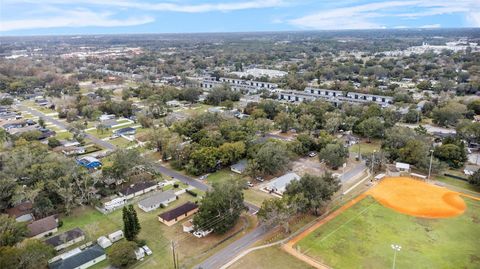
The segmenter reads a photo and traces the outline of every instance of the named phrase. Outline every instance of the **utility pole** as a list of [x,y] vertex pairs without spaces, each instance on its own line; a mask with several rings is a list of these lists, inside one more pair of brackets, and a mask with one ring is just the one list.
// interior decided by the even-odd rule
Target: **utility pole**
[[429,169],[428,178],[426,179],[430,180],[431,172],[433,158],[433,154],[434,150],[430,150],[431,154],[430,161]]
[[376,151],[375,149],[372,154],[372,158],[371,163],[372,161],[371,168],[372,176],[372,180],[373,182],[374,174],[374,164],[375,158],[374,160]]

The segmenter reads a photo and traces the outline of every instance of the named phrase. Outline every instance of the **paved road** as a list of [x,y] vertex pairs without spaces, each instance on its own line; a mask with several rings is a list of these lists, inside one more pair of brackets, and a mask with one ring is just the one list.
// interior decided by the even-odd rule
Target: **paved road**
[[268,231],[268,229],[265,229],[263,225],[258,226],[252,231],[247,234],[216,253],[212,256],[208,258],[200,264],[194,267],[196,269],[214,269],[219,268],[234,258],[238,255],[243,251],[247,249],[264,236]]
[[364,160],[349,170],[344,173],[340,178],[341,182],[343,183],[347,182],[351,180],[363,171],[366,167]]
[[[28,112],[35,116],[43,118],[43,119],[52,123],[65,130],[68,130],[69,128],[68,124],[65,123],[43,113],[37,110],[35,110],[23,105],[17,105],[20,109]],[[87,133],[86,134],[86,138],[90,139],[92,142],[96,144],[109,150],[115,150],[116,146],[106,141],[99,139],[94,136]]]

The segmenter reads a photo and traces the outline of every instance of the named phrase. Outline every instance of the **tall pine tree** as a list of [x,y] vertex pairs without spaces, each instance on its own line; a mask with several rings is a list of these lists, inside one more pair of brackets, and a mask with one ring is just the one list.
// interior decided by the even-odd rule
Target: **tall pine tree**
[[129,241],[131,241],[135,240],[140,231],[141,227],[138,219],[137,214],[132,204],[127,207],[124,207],[122,211],[123,216],[124,228],[124,234],[125,238]]

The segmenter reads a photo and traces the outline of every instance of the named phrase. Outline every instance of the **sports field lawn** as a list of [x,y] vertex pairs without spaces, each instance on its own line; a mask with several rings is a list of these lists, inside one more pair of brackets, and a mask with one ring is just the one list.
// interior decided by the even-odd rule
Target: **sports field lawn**
[[377,203],[373,198],[367,197],[349,209],[316,230],[300,241],[295,247],[303,253],[334,268],[388,268],[392,266],[393,260],[393,251],[390,244],[398,244],[403,247],[396,257],[397,268],[480,268],[480,254],[478,246],[478,238],[480,238],[480,202],[464,197],[467,207],[465,213],[457,217],[438,219],[428,219],[415,217],[398,213]]
[[281,250],[279,246],[274,246],[254,251],[250,253],[235,263],[229,268],[236,269],[252,268],[261,269],[267,269],[271,268],[282,269],[301,269],[314,268],[286,253]]

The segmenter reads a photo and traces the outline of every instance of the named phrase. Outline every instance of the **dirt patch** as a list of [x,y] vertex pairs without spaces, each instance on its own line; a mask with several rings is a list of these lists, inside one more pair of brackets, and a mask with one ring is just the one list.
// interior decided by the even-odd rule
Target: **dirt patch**
[[392,177],[385,179],[367,193],[384,206],[395,210],[401,213],[424,218],[442,218],[458,216],[465,211],[466,205],[460,194],[438,186],[428,184],[421,181],[406,177]]
[[317,175],[322,175],[324,174],[326,170],[322,164],[318,161],[318,158],[312,158],[304,157],[306,158],[301,158],[298,160],[292,163],[292,170],[296,173],[300,175],[308,174]]

